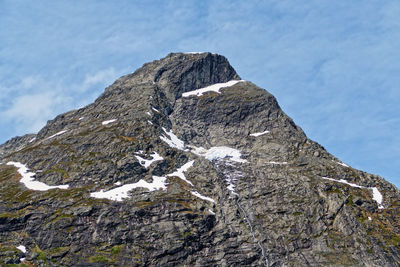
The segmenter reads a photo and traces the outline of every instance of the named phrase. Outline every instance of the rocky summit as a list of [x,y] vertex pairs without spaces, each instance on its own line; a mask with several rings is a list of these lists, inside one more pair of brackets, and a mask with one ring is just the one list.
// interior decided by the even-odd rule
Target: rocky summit
[[208,53],[173,53],[164,58],[148,63],[133,73],[119,78],[92,104],[57,116],[37,133],[14,138],[0,146],[0,263],[5,266],[25,265],[30,266],[400,266],[400,196],[397,188],[380,177],[357,170],[343,163],[307,136],[280,108],[274,96],[250,82],[242,80],[224,56]]

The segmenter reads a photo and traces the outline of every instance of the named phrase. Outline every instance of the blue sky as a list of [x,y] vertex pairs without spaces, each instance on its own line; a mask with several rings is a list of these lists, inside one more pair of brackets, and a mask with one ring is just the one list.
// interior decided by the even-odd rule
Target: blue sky
[[121,75],[132,72],[146,62],[166,56],[169,52],[190,51],[209,51],[225,55],[242,78],[251,81],[275,95],[284,111],[304,130],[309,137],[322,145],[331,153],[353,167],[380,175],[400,187],[400,49],[400,1],[311,1],[217,1],[123,1],[46,1],[0,0],[0,144],[13,136],[38,131],[49,120],[58,114],[91,103],[105,88]]

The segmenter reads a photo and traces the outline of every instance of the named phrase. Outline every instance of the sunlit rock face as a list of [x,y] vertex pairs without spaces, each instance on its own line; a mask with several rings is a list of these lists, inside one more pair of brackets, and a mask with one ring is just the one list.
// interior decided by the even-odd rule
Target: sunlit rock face
[[57,116],[37,133],[11,139],[0,147],[0,261],[2,265],[23,263],[35,266],[361,266],[397,266],[400,261],[399,191],[384,179],[352,168],[330,154],[320,145],[308,139],[304,132],[281,110],[274,96],[249,81],[242,81],[225,57],[209,53],[173,53],[162,59],[144,64],[142,68],[115,81],[92,105]]

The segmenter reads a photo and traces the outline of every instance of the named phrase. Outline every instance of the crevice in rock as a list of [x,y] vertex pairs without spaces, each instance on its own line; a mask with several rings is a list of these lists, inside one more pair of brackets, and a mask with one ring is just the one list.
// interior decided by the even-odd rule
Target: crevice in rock
[[[232,170],[226,170],[228,169],[223,170],[221,169],[221,165],[225,166],[224,165],[224,161],[222,160],[223,161],[218,161],[215,165],[217,170],[222,174],[225,183],[231,183],[229,184],[228,185],[228,189],[232,195],[236,196],[236,205],[241,212],[243,216],[243,220],[247,222],[251,234],[253,239],[253,242],[257,243],[257,245],[260,249],[261,251],[262,257],[265,261],[265,266],[267,267],[271,266],[269,264],[268,256],[262,243],[257,239],[253,224],[252,223],[248,216],[247,212],[246,211],[241,204],[242,197],[235,190],[236,186],[237,178],[242,176],[240,176],[236,177],[236,179],[228,178],[224,177],[232,173]],[[235,165],[229,162],[228,166],[233,167],[235,167]]]
[[241,196],[238,194],[237,193],[236,203],[239,209],[241,210],[243,214],[244,220],[248,223],[251,234],[252,234],[253,240],[254,241],[256,242],[258,246],[261,250],[262,256],[264,259],[267,267],[269,267],[269,261],[265,251],[265,249],[259,240],[256,238],[253,226],[244,208],[242,207],[241,202]]

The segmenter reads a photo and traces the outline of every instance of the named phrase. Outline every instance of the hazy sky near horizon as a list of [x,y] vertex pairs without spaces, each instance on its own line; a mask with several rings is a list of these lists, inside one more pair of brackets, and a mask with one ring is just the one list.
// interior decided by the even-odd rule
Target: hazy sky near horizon
[[169,52],[208,51],[225,55],[241,77],[252,82],[274,94],[283,110],[304,130],[308,137],[323,145],[329,152],[353,167],[382,176],[399,187],[400,183],[400,19],[400,1],[323,1],[319,0],[295,1],[276,0],[266,1],[150,1],[104,1],[98,0],[72,1],[52,1],[0,0],[0,144],[14,136],[38,131],[50,119],[63,112],[89,104],[104,91],[105,87],[122,75],[132,72],[146,62],[166,56]]

